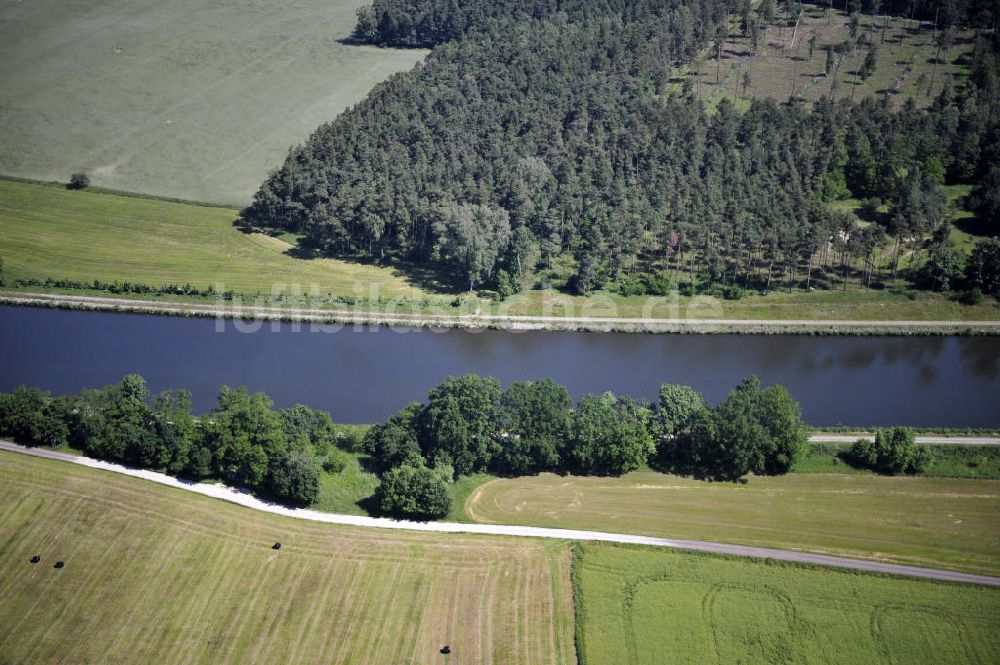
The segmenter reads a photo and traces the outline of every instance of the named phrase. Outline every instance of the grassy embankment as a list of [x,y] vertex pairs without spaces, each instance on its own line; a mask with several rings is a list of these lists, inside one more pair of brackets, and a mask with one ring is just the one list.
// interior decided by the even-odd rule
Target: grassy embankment
[[[452,662],[575,663],[568,549],[558,541],[458,536],[337,527],[275,516],[119,475],[6,452],[0,453],[0,575],[0,663],[153,663],[362,663],[437,662],[441,645],[453,645]],[[280,552],[270,549],[275,540],[283,543]],[[62,570],[52,568],[56,560],[66,561]],[[43,556],[39,564],[28,563],[35,554]]]
[[[845,465],[837,456],[848,446],[836,444],[810,444],[809,453],[788,477],[752,477],[748,484],[713,483],[642,470],[614,479],[548,475],[501,480],[484,473],[462,478],[450,486],[454,506],[447,520],[491,522],[600,530],[824,552],[850,556],[991,573],[1000,573],[1000,561],[993,555],[1000,544],[1000,448],[987,446],[934,445],[935,460],[925,474],[915,477],[884,477]],[[348,452],[349,464],[339,474],[325,474],[317,509],[364,515],[379,479],[363,470],[360,455]]]
[[808,551],[918,565],[995,574],[1000,573],[1000,560],[996,556],[1000,543],[1000,482],[989,480],[912,477],[883,477],[870,474],[795,473],[780,477],[753,477],[747,484],[715,483],[645,471],[616,478],[587,478],[549,474],[515,479],[496,479],[479,487],[464,504],[469,518],[482,522],[577,528]]
[[[963,478],[1000,480],[1000,446],[987,445],[934,444],[930,446],[933,453],[932,463],[919,477],[934,478]],[[868,471],[853,468],[844,462],[841,455],[849,448],[851,444],[813,443],[808,446],[807,454],[795,465],[794,473],[848,473],[866,475],[873,475]]]
[[1000,590],[859,574],[752,560],[742,560],[633,547],[590,544],[583,546],[575,567],[580,662],[587,665],[657,663],[701,665],[705,663],[742,663],[747,665],[904,663],[912,665],[991,663],[1000,661],[1000,638],[995,628],[1000,616]]
[[[322,477],[319,496],[312,506],[316,509],[336,513],[362,515],[376,514],[377,511],[371,500],[373,494],[379,483],[378,476],[366,470],[364,464],[364,456],[358,452],[342,451],[346,464],[340,472],[332,473],[324,473]],[[452,500],[452,510],[446,519],[450,521],[467,521],[464,507],[470,495],[485,483],[493,479],[490,475],[482,473],[461,477],[448,485]],[[365,426],[353,426],[360,430]]]
[[[261,234],[245,234],[232,226],[237,210],[96,192],[69,192],[57,186],[0,179],[0,250],[10,283],[23,279],[65,279],[83,282],[129,281],[154,287],[189,283],[202,290],[215,285],[247,295],[243,304],[294,308],[354,309],[335,297],[409,298],[397,311],[455,316],[472,310],[453,306],[454,297],[434,274],[411,269],[358,263],[330,258],[296,258],[295,247],[285,240]],[[717,301],[721,308],[705,307],[701,300],[680,296],[673,307],[667,301],[602,293],[588,299],[537,289],[500,304],[484,302],[475,305],[488,313],[560,316],[753,319],[908,320],[994,320],[1000,318],[1000,306],[992,299],[978,306],[961,305],[940,294],[902,290],[867,291],[854,285],[844,291],[836,289],[749,296],[739,301]],[[215,305],[215,298],[121,294],[123,298]],[[109,292],[25,286],[29,291],[112,297]],[[302,293],[311,294],[314,283],[318,298],[290,297],[290,286],[298,284]],[[275,284],[287,285],[281,298],[268,298]]]
[[291,145],[301,143],[315,128],[364,98],[373,86],[399,71],[411,69],[428,51],[361,46],[349,43],[362,0],[289,0],[281,3],[249,2],[190,3],[179,0],[100,0],[84,3],[35,0],[5,10],[0,32],[0,174],[64,181],[75,171],[86,171],[99,186],[195,200],[245,205],[268,172],[280,164]]

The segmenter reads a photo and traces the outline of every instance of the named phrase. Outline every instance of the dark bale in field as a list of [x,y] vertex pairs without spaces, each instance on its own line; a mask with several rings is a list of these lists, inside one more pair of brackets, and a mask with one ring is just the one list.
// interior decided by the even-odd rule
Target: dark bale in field
[[446,655],[451,653],[451,649],[450,645],[445,645],[440,649],[440,653],[441,653]]
[[68,184],[67,185],[67,189],[76,190],[86,189],[90,184],[90,177],[85,173],[80,172],[72,174],[72,175]]
[[280,542],[276,542],[272,547],[273,550],[280,550],[282,546]]
[[54,568],[58,569],[62,569],[64,566],[64,562],[62,561],[58,561],[54,564]]
[[40,555],[34,555],[30,560],[31,564],[35,564],[39,563],[41,559]]

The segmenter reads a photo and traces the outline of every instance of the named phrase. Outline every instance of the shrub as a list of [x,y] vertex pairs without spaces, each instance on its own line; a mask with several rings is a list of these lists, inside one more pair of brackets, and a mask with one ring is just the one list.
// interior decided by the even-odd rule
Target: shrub
[[623,296],[640,296],[646,294],[646,286],[643,280],[637,275],[629,275],[621,281],[618,287],[619,293]]
[[745,290],[741,287],[737,285],[728,285],[723,287],[722,294],[724,299],[733,301],[742,299],[745,294]]
[[423,466],[417,467],[406,465],[391,469],[384,474],[373,498],[382,514],[398,517],[421,520],[439,519],[447,515],[451,507],[451,498],[444,479],[438,472]]
[[962,272],[960,266],[962,258],[958,252],[948,247],[941,247],[932,252],[926,264],[918,270],[916,275],[918,283],[925,288],[940,292],[950,290],[962,278]]
[[323,460],[322,465],[324,472],[336,474],[341,472],[346,467],[346,459],[344,453],[337,449],[331,449]]
[[315,500],[319,493],[321,464],[306,450],[293,450],[284,456],[271,459],[267,488],[274,497],[278,499],[301,505],[309,505]]
[[66,188],[73,190],[79,190],[87,188],[90,184],[90,180],[88,174],[81,172],[73,173]]
[[667,275],[663,273],[656,274],[647,276],[646,281],[646,292],[651,295],[662,296],[666,296],[672,293],[676,288],[675,282]]
[[961,304],[972,306],[981,304],[985,298],[984,292],[977,288],[963,291],[958,294],[957,299]]
[[874,440],[859,438],[844,455],[846,461],[852,465],[891,475],[902,473],[912,474],[921,472],[926,469],[932,458],[929,448],[916,445],[913,429],[897,427],[877,431]]

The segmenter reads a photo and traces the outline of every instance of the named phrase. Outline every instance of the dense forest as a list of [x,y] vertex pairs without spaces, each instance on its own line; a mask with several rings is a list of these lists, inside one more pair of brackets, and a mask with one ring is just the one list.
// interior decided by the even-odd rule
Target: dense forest
[[[662,0],[439,0],[375,0],[372,5],[363,6],[358,12],[357,32],[367,42],[390,45],[429,47],[459,38],[467,33],[499,20],[521,20],[563,17],[569,19],[598,16],[617,16],[627,21],[645,20],[654,15],[672,21],[691,21],[693,31],[703,30],[710,38],[723,16],[731,11],[750,12],[751,2],[734,2]],[[820,5],[849,12],[898,16],[913,20],[935,20],[945,25],[967,24],[978,29],[993,30],[999,13],[995,0],[967,0],[939,2],[924,0],[848,0],[844,2],[831,0]],[[765,0],[759,4],[761,14],[768,17],[779,9],[775,0]],[[781,2],[786,13],[795,15],[797,2]]]
[[[455,2],[382,0],[360,14],[359,31],[372,42],[435,46],[425,62],[377,87],[364,102],[319,129],[268,178],[243,216],[245,224],[302,232],[317,249],[342,255],[408,259],[452,270],[472,289],[492,288],[504,296],[533,285],[535,273],[561,263],[572,266],[568,286],[582,295],[603,287],[627,293],[658,293],[684,282],[688,289],[810,287],[816,266],[869,287],[879,287],[920,255],[929,266],[913,279],[932,289],[991,289],[947,244],[952,208],[941,186],[960,183],[975,184],[969,203],[979,213],[978,232],[986,236],[1000,231],[1000,101],[994,7],[990,4],[884,2],[883,9],[937,21],[915,27],[942,34],[961,26],[979,28],[965,85],[944,87],[927,110],[910,101],[896,108],[887,95],[850,103],[753,100],[743,112],[725,100],[710,112],[685,86],[671,86],[679,67],[725,36],[728,4],[712,0],[643,2]],[[827,204],[848,196],[864,200],[868,224]],[[743,30],[793,13],[744,9]],[[856,31],[846,48],[863,48],[868,32]],[[855,4],[849,9],[872,11],[872,6]]]

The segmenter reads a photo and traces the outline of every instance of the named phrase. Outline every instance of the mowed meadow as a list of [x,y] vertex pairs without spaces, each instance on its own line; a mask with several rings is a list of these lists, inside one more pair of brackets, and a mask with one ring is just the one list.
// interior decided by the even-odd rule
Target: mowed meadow
[[154,287],[188,283],[202,289],[214,286],[246,294],[270,294],[275,285],[297,286],[307,295],[315,284],[319,293],[345,295],[419,296],[423,293],[391,269],[328,258],[304,259],[293,256],[293,246],[284,240],[259,233],[246,234],[232,226],[239,213],[235,209],[197,205],[89,191],[70,191],[58,186],[0,179],[0,256],[10,279],[49,278],[93,282],[129,281]]
[[[523,539],[488,538],[335,527],[274,516],[124,476],[8,453],[0,455],[0,663],[411,663],[440,663],[439,649],[447,643],[452,649],[448,663],[574,663],[570,552],[564,543]],[[39,564],[29,563],[34,554],[43,557]],[[66,563],[62,570],[52,567],[58,559]]]
[[1000,569],[1000,481],[918,477],[886,477],[870,474],[797,473],[776,477],[752,477],[747,484],[715,483],[645,471],[628,474],[617,479],[547,475],[489,481],[470,494],[464,506],[468,518],[476,522],[560,527],[719,542],[813,552],[997,575]]
[[986,664],[1000,662],[1000,637],[995,629],[1000,619],[1000,589],[880,576],[746,559],[735,559],[646,548],[590,544],[583,546],[574,574],[578,587],[578,610],[581,662],[590,665],[637,665],[642,663],[777,665],[836,663],[843,665]]
[[270,169],[281,163],[290,145],[301,143],[315,128],[364,98],[375,84],[420,62],[427,51],[379,48],[349,43],[362,0],[292,0],[278,3],[249,0],[224,0],[208,3],[191,0],[99,0],[83,3],[36,0],[0,5],[0,167],[1,174],[65,182],[74,171],[87,171],[96,185],[135,192],[245,206]]

